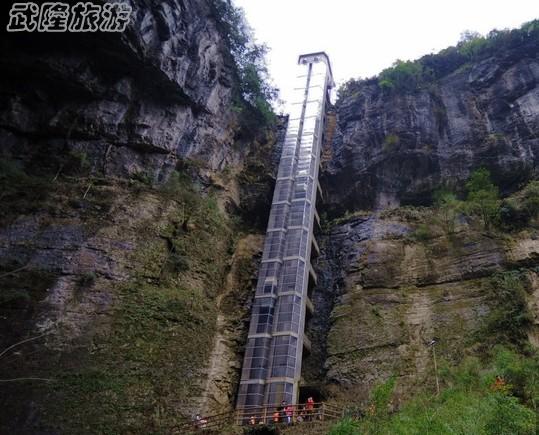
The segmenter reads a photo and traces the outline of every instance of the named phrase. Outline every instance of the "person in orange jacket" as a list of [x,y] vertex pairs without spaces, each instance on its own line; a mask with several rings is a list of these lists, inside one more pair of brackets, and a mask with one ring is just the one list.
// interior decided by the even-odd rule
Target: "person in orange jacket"
[[276,409],[272,416],[274,425],[275,424],[278,424],[280,421],[280,410],[278,409]]

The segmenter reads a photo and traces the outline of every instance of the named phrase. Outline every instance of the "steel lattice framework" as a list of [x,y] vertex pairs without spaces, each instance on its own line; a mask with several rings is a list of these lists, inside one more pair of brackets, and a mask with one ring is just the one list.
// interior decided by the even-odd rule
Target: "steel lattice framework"
[[306,316],[314,313],[309,294],[318,279],[311,265],[311,258],[319,253],[314,234],[314,228],[319,222],[316,206],[317,195],[321,195],[318,177],[320,163],[320,154],[329,90],[334,86],[329,59],[324,52],[299,55],[298,66],[299,72],[294,90],[293,101],[278,171],[252,310],[237,402],[237,407],[277,405],[283,400],[292,403],[297,403],[303,351],[310,349],[310,343],[304,332]]

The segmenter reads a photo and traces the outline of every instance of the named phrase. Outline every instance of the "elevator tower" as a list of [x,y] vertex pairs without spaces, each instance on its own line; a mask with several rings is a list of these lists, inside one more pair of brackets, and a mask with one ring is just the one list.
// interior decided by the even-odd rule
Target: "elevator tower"
[[318,180],[321,146],[325,120],[326,106],[329,100],[329,91],[334,85],[329,58],[323,51],[299,56],[298,63],[298,73],[292,99],[292,106],[281,156],[266,234],[262,259],[254,298],[237,402],[238,409],[249,406],[278,405],[283,400],[292,403],[297,403],[303,353],[310,350],[310,343],[304,332],[306,317],[315,314],[309,295],[318,280],[310,262],[319,252],[313,231],[320,221],[315,207],[317,199],[322,197]]

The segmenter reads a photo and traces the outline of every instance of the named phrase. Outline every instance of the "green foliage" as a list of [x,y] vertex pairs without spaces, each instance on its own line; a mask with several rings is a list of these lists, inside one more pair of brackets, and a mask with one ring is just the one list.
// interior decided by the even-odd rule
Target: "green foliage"
[[496,373],[504,378],[510,387],[512,393],[533,409],[536,409],[539,404],[539,355],[536,353],[526,357],[522,355],[498,345],[493,350],[493,360]]
[[476,32],[466,31],[461,34],[461,38],[457,46],[461,54],[474,61],[478,56],[484,49],[488,43],[487,39]]
[[24,289],[18,289],[9,288],[3,289],[0,293],[0,306],[8,305],[12,303],[16,303],[17,304],[21,303],[24,305],[30,302],[31,298],[28,292],[28,290]]
[[522,201],[516,198],[505,198],[500,202],[499,217],[499,224],[501,228],[508,231],[515,230],[525,227],[529,221],[529,217],[525,210],[522,207]]
[[174,272],[178,273],[183,272],[189,270],[190,265],[188,257],[182,251],[181,253],[177,247],[169,255],[168,261],[172,266]]
[[144,185],[148,186],[152,186],[153,182],[151,175],[145,171],[140,171],[133,173],[131,176],[132,179]]
[[363,79],[354,79],[352,78],[347,81],[341,84],[337,90],[337,100],[350,96],[354,96],[358,94],[361,88],[361,84],[363,83]]
[[499,215],[501,227],[507,230],[517,230],[522,228],[529,224],[530,220],[537,218],[539,211],[539,181],[534,180],[529,182],[522,191],[508,198],[506,198],[501,202]]
[[412,236],[415,240],[422,242],[424,242],[432,238],[433,236],[430,228],[428,224],[424,223],[420,223],[417,227],[413,233]]
[[212,0],[212,5],[218,26],[225,37],[235,64],[239,85],[236,90],[237,99],[236,106],[248,123],[264,122],[266,124],[273,122],[275,116],[270,103],[277,98],[277,91],[270,83],[265,59],[268,49],[265,45],[256,43],[253,36],[252,30],[247,23],[242,9],[235,7],[230,0]]
[[462,210],[462,203],[457,199],[456,194],[444,188],[434,192],[434,203],[439,221],[444,230],[447,235],[453,234],[455,229],[455,222],[459,212]]
[[539,181],[535,180],[529,182],[523,190],[523,207],[527,213],[530,218],[535,218],[539,213]]
[[371,394],[370,402],[373,407],[373,414],[379,416],[383,416],[387,415],[392,396],[395,388],[396,380],[394,375],[384,382],[375,386],[372,391]]
[[147,214],[133,229],[137,240],[128,260],[133,272],[129,281],[119,283],[113,288],[114,302],[106,322],[107,327],[96,331],[87,347],[77,345],[72,354],[67,349],[60,360],[55,355],[49,359],[53,366],[43,364],[44,376],[59,380],[43,386],[43,396],[48,397],[46,423],[53,423],[61,433],[109,434],[132,433],[168,434],[177,432],[177,428],[192,407],[193,397],[199,397],[214,342],[218,310],[216,296],[222,290],[230,259],[230,247],[233,236],[229,222],[219,209],[215,198],[198,190],[185,173],[176,172],[162,188],[144,189],[142,202],[138,196],[136,204],[159,203],[162,215]]
[[50,180],[27,173],[21,163],[14,160],[0,158],[0,203],[5,204],[10,206],[0,207],[0,219],[9,215],[19,215],[36,211],[41,205],[48,198],[50,185]]
[[87,173],[91,167],[90,162],[88,156],[86,152],[80,150],[72,149],[63,156],[63,170],[68,173],[75,175],[82,175]]
[[478,358],[473,356],[466,356],[461,362],[458,367],[443,360],[440,363],[440,369],[439,371],[441,379],[449,386],[453,388],[457,387],[468,392],[480,387],[482,381],[480,377],[482,368],[483,366]]
[[[497,54],[502,51],[528,44],[533,45],[539,40],[539,19],[523,24],[520,29],[506,30],[494,30],[484,37],[476,32],[466,31],[461,35],[461,39],[456,46],[449,47],[435,54],[428,54],[417,60],[411,61],[397,60],[391,67],[384,70],[378,75],[378,84],[381,89],[388,91],[410,92],[427,87],[430,83],[455,71],[473,61],[475,62]],[[339,91],[339,99],[360,91],[361,80],[350,80],[343,85]]]
[[361,433],[359,429],[359,423],[355,420],[349,417],[346,417],[341,420],[333,425],[330,429],[328,435],[360,435]]
[[492,363],[482,364],[478,358],[467,358],[458,366],[442,362],[440,373],[443,381],[448,387],[438,396],[418,394],[401,408],[399,412],[383,416],[368,414],[359,424],[359,430],[355,433],[393,435],[424,434],[428,433],[437,435],[462,434],[486,435],[505,434],[534,435],[536,428],[536,416],[533,402],[516,393],[515,389],[504,391],[493,389],[493,382],[496,375],[503,377],[506,382],[512,383],[518,378],[522,386],[521,390],[536,391],[539,359],[536,355],[526,357],[497,346],[493,351]]
[[470,213],[478,215],[482,220],[485,229],[489,230],[494,222],[498,220],[500,203],[498,189],[492,182],[490,176],[490,172],[484,168],[480,168],[472,173],[466,184],[466,188],[468,192],[466,203],[466,207]]
[[277,435],[280,433],[278,428],[262,425],[264,426],[250,427],[245,427],[243,430],[243,434],[246,435]]
[[521,345],[525,343],[527,339],[527,331],[532,322],[532,318],[527,304],[526,279],[524,272],[518,271],[509,271],[496,274],[491,278],[491,291],[492,309],[486,319],[485,328],[481,333],[484,345],[490,342],[499,343],[511,343],[517,345]]
[[485,430],[487,434],[505,435],[528,434],[532,434],[536,433],[536,417],[534,412],[521,405],[516,398],[497,393],[488,397],[489,412],[485,425]]
[[380,74],[378,80],[379,85],[382,89],[404,91],[414,91],[424,83],[425,83],[430,75],[430,71],[423,66],[419,61],[407,61],[397,60],[391,67],[383,70]]
[[82,288],[84,288],[92,286],[95,282],[96,278],[97,278],[95,273],[93,272],[88,272],[81,274],[77,279],[77,285]]
[[383,144],[383,147],[384,151],[389,151],[394,150],[397,145],[398,145],[400,140],[397,134],[390,134],[385,137]]

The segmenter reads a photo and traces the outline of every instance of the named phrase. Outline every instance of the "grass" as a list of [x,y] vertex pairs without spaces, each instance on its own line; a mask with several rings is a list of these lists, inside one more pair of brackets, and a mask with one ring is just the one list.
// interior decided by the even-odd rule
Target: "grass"
[[[356,419],[349,417],[335,424],[329,434],[342,435],[368,434],[391,435],[433,434],[440,435],[450,434],[509,435],[534,435],[537,428],[536,413],[539,396],[539,354],[535,353],[522,354],[498,345],[492,352],[488,361],[482,361],[476,358],[466,358],[458,367],[443,362],[440,372],[444,388],[439,396],[425,393],[420,393],[407,403],[398,412],[388,413],[392,390],[388,381],[375,389],[371,397],[371,403],[362,419]],[[496,386],[495,381],[496,375],[503,379],[504,386]]]

